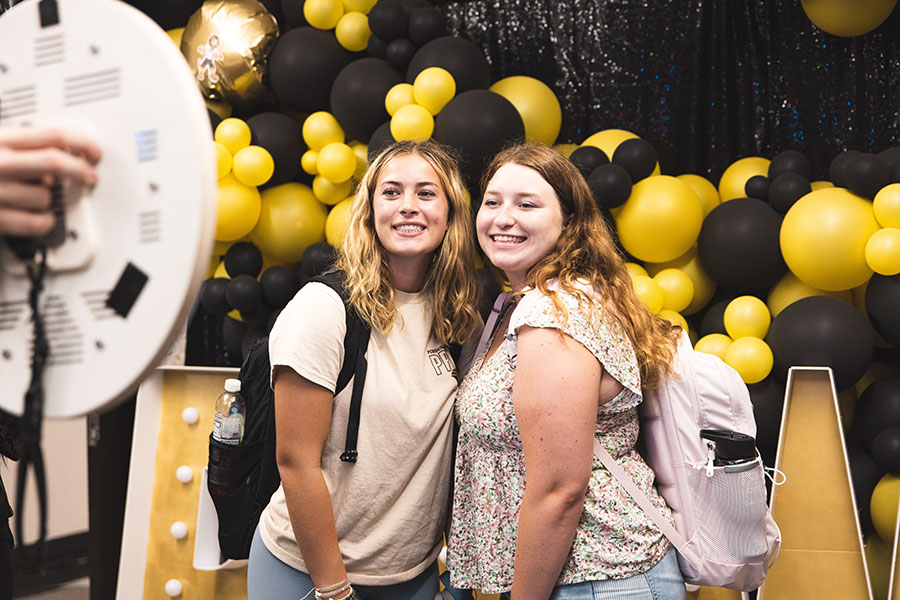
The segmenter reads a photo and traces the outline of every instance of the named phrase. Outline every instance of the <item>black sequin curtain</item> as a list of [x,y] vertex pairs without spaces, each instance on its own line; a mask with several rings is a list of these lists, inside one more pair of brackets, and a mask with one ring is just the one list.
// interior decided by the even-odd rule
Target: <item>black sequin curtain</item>
[[554,89],[563,108],[563,129],[558,140],[578,143],[596,131],[611,128],[627,129],[655,144],[664,174],[698,173],[717,181],[724,169],[738,158],[754,155],[770,158],[784,149],[802,150],[811,160],[815,178],[826,178],[830,159],[843,150],[879,151],[900,142],[900,7],[875,31],[853,38],[839,38],[820,31],[809,21],[798,0],[573,0],[479,0],[436,3],[447,16],[452,32],[480,46],[492,66],[494,80],[513,75],[531,75]]

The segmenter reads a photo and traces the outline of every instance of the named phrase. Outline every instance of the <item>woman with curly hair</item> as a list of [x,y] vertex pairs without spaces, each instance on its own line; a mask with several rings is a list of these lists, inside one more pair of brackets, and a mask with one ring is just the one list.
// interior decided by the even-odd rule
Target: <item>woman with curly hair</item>
[[593,455],[593,439],[598,438],[657,507],[670,518],[670,511],[653,486],[654,474],[635,449],[639,430],[637,410],[643,388],[654,388],[668,371],[680,331],[648,310],[635,295],[627,269],[584,180],[572,163],[550,147],[522,145],[509,148],[497,155],[484,175],[483,198],[476,220],[477,238],[488,260],[505,274],[512,291],[499,297],[469,371],[459,389],[456,401],[460,432],[455,471],[454,502],[447,563],[453,586],[507,594],[513,600],[632,598],[663,600],[685,597],[685,589],[674,551],[665,537]]
[[456,367],[447,346],[472,340],[480,329],[470,210],[455,161],[433,141],[396,143],[377,156],[363,177],[353,203],[349,228],[337,262],[352,309],[372,330],[367,350],[368,369],[362,398],[357,463],[341,462],[352,384],[333,396],[343,357],[346,312],[339,296],[325,284],[315,282],[304,286],[280,314],[271,332],[269,345],[276,414],[276,454],[282,482],[263,514],[251,548],[248,576],[249,598],[271,600],[305,598],[399,600],[432,600],[438,590],[437,559],[449,513]]

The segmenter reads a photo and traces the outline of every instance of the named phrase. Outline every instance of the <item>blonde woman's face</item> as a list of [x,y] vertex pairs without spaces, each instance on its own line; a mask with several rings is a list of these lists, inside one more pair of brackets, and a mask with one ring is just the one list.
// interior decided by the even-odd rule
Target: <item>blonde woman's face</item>
[[408,264],[421,264],[426,269],[432,253],[439,247],[448,228],[449,205],[446,193],[436,172],[427,160],[416,154],[406,154],[392,159],[381,172],[376,182],[373,198],[373,215],[376,234],[386,253],[388,262],[395,268]]

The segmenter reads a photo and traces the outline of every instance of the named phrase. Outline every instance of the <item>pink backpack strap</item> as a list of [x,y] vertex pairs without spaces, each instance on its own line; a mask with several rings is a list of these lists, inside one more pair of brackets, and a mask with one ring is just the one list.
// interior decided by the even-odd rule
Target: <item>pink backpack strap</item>
[[499,315],[511,292],[505,292],[498,295],[484,328],[476,350],[474,355],[474,359],[480,356],[490,342],[496,326]]

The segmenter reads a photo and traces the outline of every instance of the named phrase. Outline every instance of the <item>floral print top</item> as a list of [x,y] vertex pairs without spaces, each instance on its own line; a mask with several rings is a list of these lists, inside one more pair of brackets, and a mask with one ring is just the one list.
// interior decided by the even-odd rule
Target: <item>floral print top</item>
[[[457,392],[456,408],[460,429],[455,468],[455,489],[447,561],[453,587],[480,589],[487,594],[508,591],[512,584],[518,517],[526,480],[525,463],[512,400],[518,330],[523,326],[561,329],[563,318],[555,313],[551,298],[534,289],[524,295],[513,313],[504,341],[490,358],[485,361],[486,349],[479,352]],[[630,577],[648,571],[665,555],[670,543],[595,456],[586,499],[571,551],[557,584]],[[558,295],[568,314],[563,331],[592,352],[605,369],[625,387],[613,400],[599,407],[595,435],[642,490],[670,521],[671,512],[653,485],[654,473],[635,450],[639,429],[637,406],[642,401],[639,368],[631,342],[612,319],[606,318],[598,304],[594,313],[577,295],[557,289]]]

